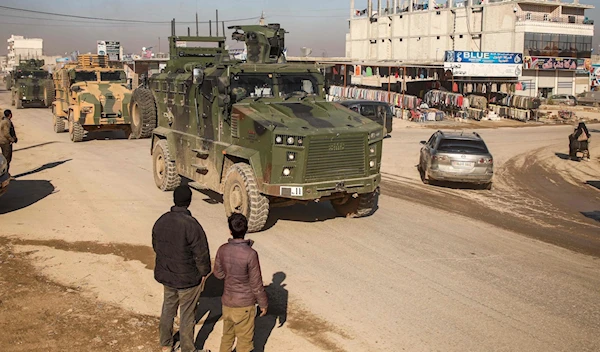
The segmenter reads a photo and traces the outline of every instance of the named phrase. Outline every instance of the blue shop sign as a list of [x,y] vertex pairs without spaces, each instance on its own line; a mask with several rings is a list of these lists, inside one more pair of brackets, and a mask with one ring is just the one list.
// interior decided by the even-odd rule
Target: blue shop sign
[[458,51],[445,51],[445,62],[477,63],[496,64],[521,64],[523,61],[523,55],[520,53],[511,53],[489,52]]

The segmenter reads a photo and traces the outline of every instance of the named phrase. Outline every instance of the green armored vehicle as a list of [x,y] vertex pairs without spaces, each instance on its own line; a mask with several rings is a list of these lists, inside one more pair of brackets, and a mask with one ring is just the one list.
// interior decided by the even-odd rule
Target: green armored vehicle
[[[208,189],[222,194],[226,215],[236,212],[244,214],[249,219],[249,231],[256,232],[264,228],[270,208],[329,200],[339,214],[348,217],[368,216],[376,210],[379,190],[383,131],[382,126],[336,103],[327,102],[324,97],[324,75],[313,65],[283,63],[284,31],[279,25],[257,26],[237,26],[232,38],[246,43],[248,53],[246,62],[233,61],[225,47],[225,37],[176,37],[173,22],[170,40],[170,59],[164,72],[150,77],[147,89],[139,88],[134,95],[134,103],[143,113],[143,121],[151,116],[158,119],[158,127],[153,131],[151,153],[153,157],[155,183],[162,191],[173,190],[185,178],[191,181],[188,185],[200,189]],[[213,45],[179,47],[180,42],[205,42]]]
[[11,99],[12,105],[19,109],[23,108],[26,105],[41,105],[45,107],[50,107],[55,97],[55,93],[52,78],[50,73],[42,68],[44,65],[44,60],[29,59],[31,60],[21,60],[19,66],[16,67],[6,79],[6,89],[11,91]]

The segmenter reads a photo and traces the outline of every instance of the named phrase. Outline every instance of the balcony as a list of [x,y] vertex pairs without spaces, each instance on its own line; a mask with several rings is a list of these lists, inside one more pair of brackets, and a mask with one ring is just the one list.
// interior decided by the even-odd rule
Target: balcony
[[594,21],[590,20],[586,17],[582,19],[581,16],[564,15],[560,16],[554,16],[550,14],[542,14],[528,13],[526,14],[517,16],[517,22],[539,22],[556,23],[573,24],[594,25]]

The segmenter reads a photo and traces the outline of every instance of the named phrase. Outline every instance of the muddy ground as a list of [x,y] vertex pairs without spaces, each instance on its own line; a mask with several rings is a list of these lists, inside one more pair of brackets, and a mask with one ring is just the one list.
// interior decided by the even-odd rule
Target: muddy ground
[[62,286],[41,275],[30,263],[29,253],[20,253],[13,250],[15,243],[9,239],[0,237],[0,332],[0,349],[6,351],[155,351],[156,332],[158,321],[156,317],[133,314],[112,305],[100,302],[83,296],[80,291],[81,287],[70,287]]

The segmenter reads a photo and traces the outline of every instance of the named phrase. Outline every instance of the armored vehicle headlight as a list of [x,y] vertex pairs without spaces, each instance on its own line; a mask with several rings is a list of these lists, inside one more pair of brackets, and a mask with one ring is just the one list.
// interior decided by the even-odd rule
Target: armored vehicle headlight
[[373,160],[371,160],[369,164],[370,167],[373,168],[376,166],[376,162]]
[[295,142],[294,137],[288,137],[287,142],[288,145],[293,145]]
[[283,143],[283,139],[282,136],[276,136],[275,141],[277,144],[281,144]]
[[287,157],[289,161],[294,161],[295,159],[295,153],[291,152],[289,152],[287,156]]
[[93,107],[85,106],[87,107],[83,107],[81,111],[82,113],[86,114],[91,113],[93,109],[91,108]]
[[370,149],[370,154],[372,155],[376,153],[376,150],[374,146],[371,146]]
[[376,132],[371,132],[370,134],[370,138],[373,139],[374,139],[376,134],[374,133]]
[[298,138],[298,142],[297,140],[298,145],[302,146],[303,144],[303,139],[302,138]]
[[291,169],[289,168],[284,168],[283,171],[283,175],[286,176],[290,176],[291,172]]

